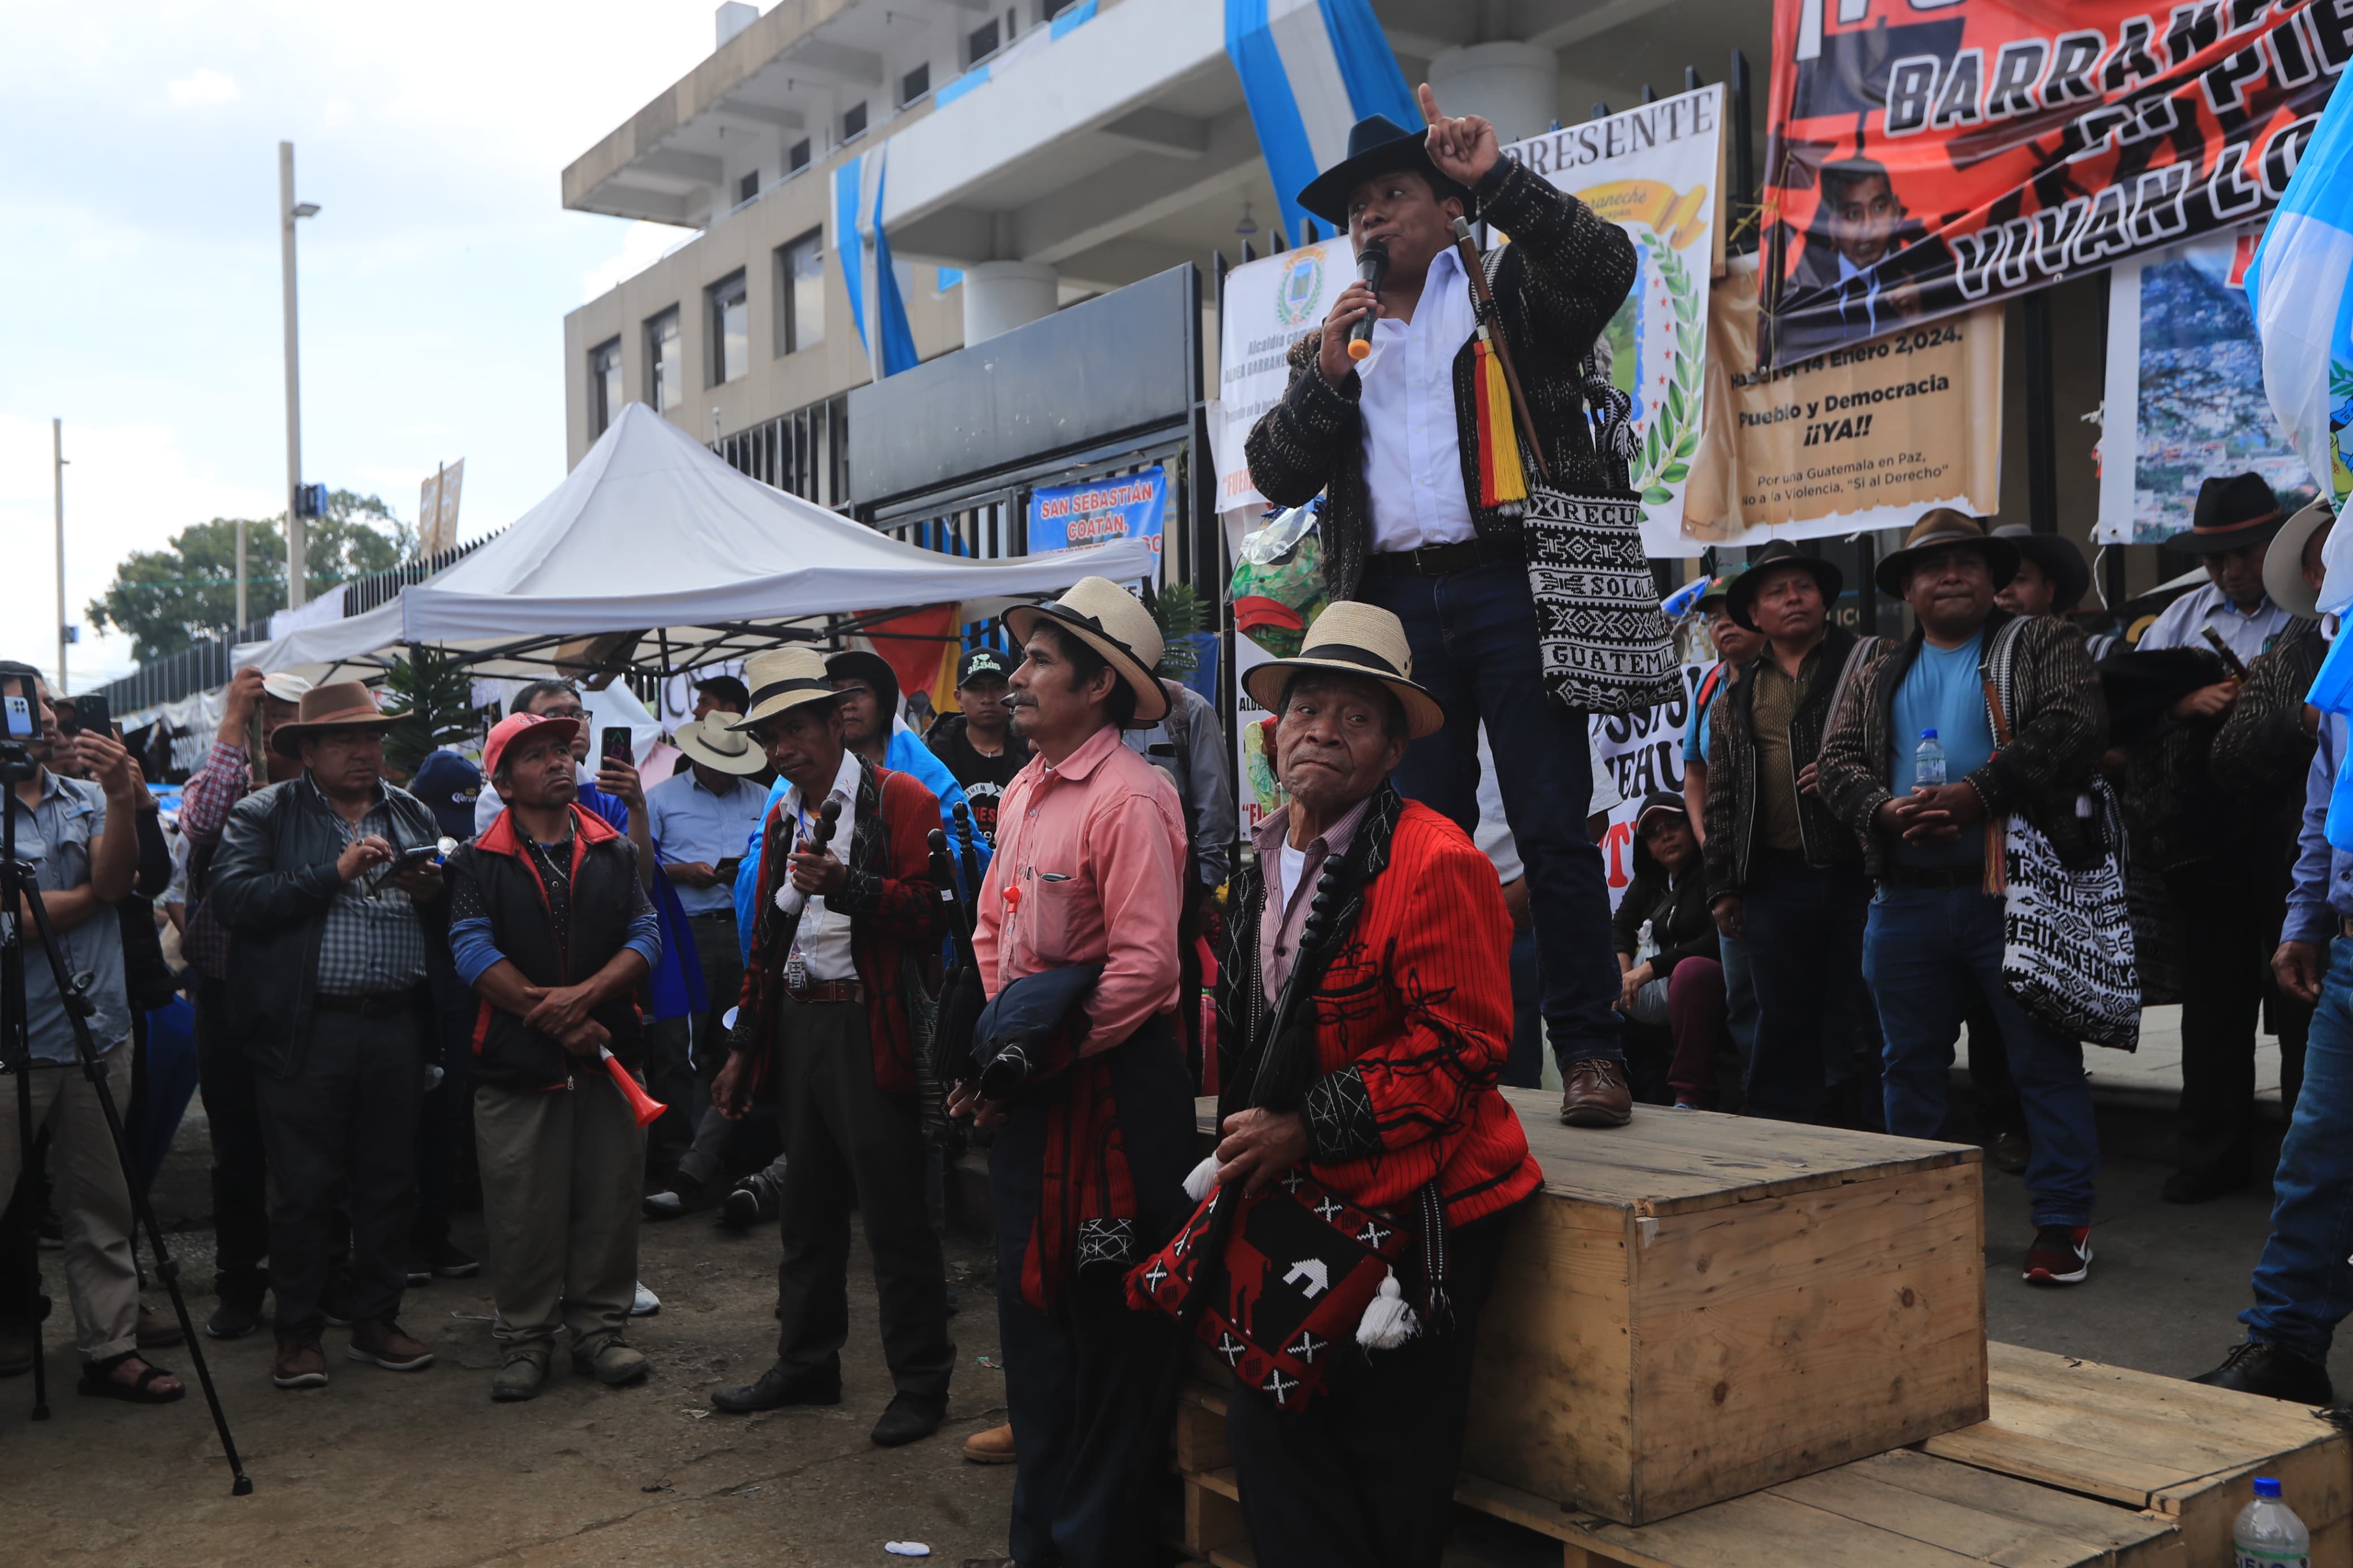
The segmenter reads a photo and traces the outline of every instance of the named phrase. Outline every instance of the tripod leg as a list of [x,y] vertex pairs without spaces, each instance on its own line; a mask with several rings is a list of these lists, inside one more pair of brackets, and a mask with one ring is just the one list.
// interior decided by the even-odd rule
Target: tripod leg
[[37,888],[23,889],[73,1033],[79,1062],[98,1100],[132,1203],[136,1226],[145,1229],[156,1264],[156,1273],[164,1281],[233,1477],[233,1496],[251,1495],[252,1482],[244,1470],[195,1325],[178,1280],[178,1265],[154,1216],[149,1196],[131,1175],[135,1167],[122,1121],[88,1025],[90,1005],[78,983],[66,973],[60,949]]
[[[12,921],[10,939],[0,949],[0,997],[6,1001],[6,1056],[16,1084],[18,1158],[16,1185],[19,1209],[23,1277],[29,1294],[26,1309],[32,1351],[33,1420],[49,1420],[39,1289],[37,1174],[33,1164],[34,1122],[31,1102],[29,1039],[26,1019],[21,932]],[[0,878],[0,883],[14,883],[12,878]]]

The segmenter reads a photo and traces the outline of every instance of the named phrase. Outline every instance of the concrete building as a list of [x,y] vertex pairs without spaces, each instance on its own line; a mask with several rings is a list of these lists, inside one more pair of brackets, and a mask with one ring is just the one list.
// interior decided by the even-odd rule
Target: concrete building
[[[888,176],[881,205],[918,355],[927,359],[1174,266],[1274,245],[1279,208],[1225,41],[1225,6],[1217,0],[781,0],[763,15],[743,3],[719,7],[715,52],[564,171],[567,208],[680,226],[680,243],[654,265],[566,317],[567,457],[575,464],[624,400],[645,401],[759,477],[831,505],[844,500],[846,391],[871,378],[844,289],[832,170],[888,141]],[[1721,80],[1736,47],[1759,69],[1751,118],[1759,151],[1771,7],[1762,0],[1375,0],[1374,9],[1409,81],[1430,80],[1449,111],[1486,113],[1508,141],[1636,101],[1646,86],[1680,91],[1687,65]]]

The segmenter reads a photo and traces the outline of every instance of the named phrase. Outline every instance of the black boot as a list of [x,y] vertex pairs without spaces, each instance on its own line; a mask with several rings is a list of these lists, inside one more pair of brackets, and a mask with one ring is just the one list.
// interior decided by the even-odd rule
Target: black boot
[[2250,1393],[2306,1405],[2321,1406],[2333,1403],[2333,1385],[2326,1367],[2276,1345],[2249,1341],[2232,1348],[2221,1365],[2192,1380],[2198,1384]]

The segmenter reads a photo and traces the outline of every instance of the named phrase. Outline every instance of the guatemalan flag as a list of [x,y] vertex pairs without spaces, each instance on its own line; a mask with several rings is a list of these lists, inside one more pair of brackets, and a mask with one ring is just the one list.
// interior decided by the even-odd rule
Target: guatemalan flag
[[856,331],[869,353],[875,380],[913,366],[919,361],[881,218],[887,183],[888,141],[872,152],[849,159],[834,171],[835,248],[841,260],[847,297]]
[[1273,184],[1284,232],[1293,245],[1303,243],[1309,216],[1296,205],[1297,194],[1321,172],[1345,157],[1349,131],[1358,120],[1378,113],[1409,129],[1421,123],[1421,115],[1368,0],[1225,0],[1226,42]]

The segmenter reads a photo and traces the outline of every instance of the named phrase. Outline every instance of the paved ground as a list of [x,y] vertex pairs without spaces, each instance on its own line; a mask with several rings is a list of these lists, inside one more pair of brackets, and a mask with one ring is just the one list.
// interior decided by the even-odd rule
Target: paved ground
[[[658,1365],[649,1386],[609,1392],[559,1371],[537,1402],[496,1407],[488,1402],[490,1305],[481,1281],[439,1282],[412,1295],[406,1323],[441,1353],[434,1370],[406,1376],[335,1360],[327,1390],[289,1395],[267,1384],[267,1336],[208,1347],[257,1493],[234,1500],[200,1400],[149,1411],[76,1396],[71,1351],[51,1350],[52,1422],[28,1426],[29,1379],[0,1383],[0,1458],[11,1478],[0,1493],[0,1561],[66,1565],[387,1568],[638,1563],[886,1564],[885,1540],[927,1542],[940,1562],[1001,1549],[1012,1475],[960,1461],[963,1436],[1003,1418],[984,1245],[966,1235],[950,1251],[965,1309],[953,1321],[962,1358],[948,1426],[934,1439],[896,1451],[875,1450],[865,1436],[888,1394],[875,1343],[873,1295],[857,1252],[844,1405],[742,1420],[706,1413],[709,1389],[752,1377],[770,1359],[774,1235],[733,1237],[695,1217],[645,1230],[644,1273],[666,1306],[633,1335]],[[2093,1282],[2073,1291],[2031,1290],[2016,1275],[2031,1230],[2021,1182],[1988,1168],[1989,1330],[1998,1339],[2180,1376],[2204,1370],[2237,1338],[2247,1276],[2266,1235],[2268,1194],[2253,1190],[2186,1211],[2158,1201],[2162,1164],[2117,1158],[2103,1176]],[[198,1290],[209,1288],[202,1114],[194,1109],[158,1187],[160,1207]],[[1475,1521],[1455,1556],[1467,1564],[1558,1562]],[[2161,1068],[2097,1053],[2094,1079],[2137,1072],[2147,1100],[2163,1089]],[[2353,1353],[2341,1350],[2332,1370],[2353,1388]],[[163,1358],[188,1373],[185,1351]]]

